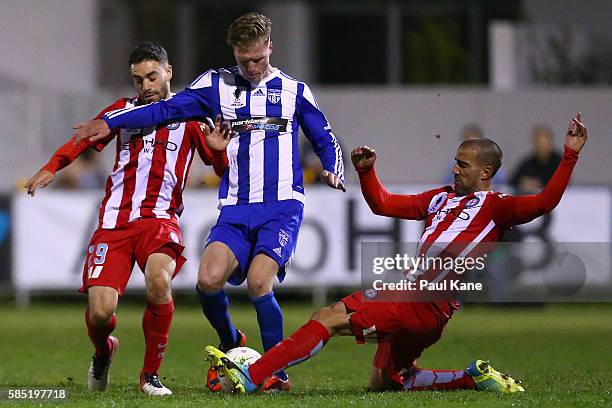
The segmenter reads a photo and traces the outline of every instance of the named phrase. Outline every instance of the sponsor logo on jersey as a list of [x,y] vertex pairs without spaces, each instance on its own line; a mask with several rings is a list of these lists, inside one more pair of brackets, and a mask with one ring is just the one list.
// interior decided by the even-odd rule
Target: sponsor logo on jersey
[[283,132],[287,131],[288,120],[282,118],[254,117],[253,118],[243,119],[235,119],[230,121],[232,131],[237,133],[246,132],[257,130]]
[[275,104],[279,103],[281,99],[281,89],[277,89],[271,88],[268,91],[267,98],[270,103]]
[[262,90],[263,89],[259,88],[253,93],[253,96],[265,96],[265,95]]
[[178,123],[173,123],[166,125],[167,129],[171,130],[175,130],[179,128],[180,127],[180,123],[176,122]]
[[437,212],[439,208],[440,208],[448,194],[447,192],[441,192],[434,196],[430,202],[429,208],[428,209],[428,213],[432,213]]
[[137,138],[132,140],[123,142],[121,144],[121,150],[130,150],[140,148],[146,153],[152,152],[155,148],[163,148],[168,151],[176,151],[178,148],[177,144],[171,141],[167,141],[151,139]]
[[278,237],[279,243],[281,246],[282,247],[286,246],[289,241],[290,236],[289,235],[287,232],[281,229],[279,232]]
[[273,251],[277,256],[282,257],[282,251],[281,247],[276,247],[278,248],[274,248]]
[[180,241],[178,236],[173,230],[169,235],[171,240],[175,243],[178,244],[180,243]]

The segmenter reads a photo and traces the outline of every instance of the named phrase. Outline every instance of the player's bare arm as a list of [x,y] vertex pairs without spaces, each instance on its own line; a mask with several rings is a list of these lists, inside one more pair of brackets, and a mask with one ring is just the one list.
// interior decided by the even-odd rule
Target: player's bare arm
[[77,124],[72,128],[76,130],[73,136],[76,144],[82,140],[87,139],[93,142],[100,140],[110,135],[111,131],[105,121],[101,119],[96,119]]
[[566,146],[579,153],[588,139],[588,129],[582,121],[582,116],[580,111],[575,118],[573,118],[568,126],[568,128],[565,140],[565,146]]
[[44,188],[48,185],[53,181],[55,177],[55,173],[48,170],[43,169],[38,172],[27,181],[24,187],[27,189],[27,194],[34,197],[37,187]]
[[215,119],[214,128],[205,134],[207,144],[211,149],[219,151],[223,151],[227,148],[233,133],[229,121],[222,121],[221,115],[219,113]]
[[351,160],[356,170],[364,170],[372,168],[376,160],[376,151],[370,147],[365,145],[354,148],[351,153]]

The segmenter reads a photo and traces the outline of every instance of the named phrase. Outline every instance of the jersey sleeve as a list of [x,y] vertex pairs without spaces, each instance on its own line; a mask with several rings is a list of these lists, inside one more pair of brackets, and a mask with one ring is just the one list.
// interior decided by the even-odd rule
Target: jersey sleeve
[[201,159],[206,165],[212,165],[216,175],[222,177],[228,167],[228,158],[225,150],[221,151],[211,149],[208,145],[205,137],[206,125],[200,122],[193,121],[189,123],[191,136]]
[[362,192],[365,199],[374,214],[379,215],[410,220],[423,220],[427,217],[429,204],[433,197],[444,190],[444,188],[440,188],[428,191],[420,194],[410,195],[403,195],[391,193],[382,185],[377,176],[375,169],[373,168],[366,170],[358,170],[360,183]]
[[[82,140],[78,143],[72,138],[59,148],[56,151],[52,156],[46,165],[41,168],[41,170],[47,170],[55,173],[64,168],[74,161],[77,157],[90,147],[98,151],[102,151],[107,144],[116,136],[116,132],[111,132],[111,134],[103,139],[95,142],[91,142],[87,139]],[[106,113],[124,107],[126,103],[127,99],[120,99],[118,100],[101,111],[94,119],[100,119]]]
[[110,129],[125,128],[141,128],[174,122],[185,121],[192,119],[202,119],[207,116],[211,116],[210,112],[211,102],[211,97],[213,90],[213,71],[208,71],[200,76],[187,88],[168,99],[146,105],[122,109],[106,113],[103,117]]
[[545,187],[538,195],[516,196],[499,195],[493,209],[493,219],[497,224],[505,226],[520,225],[531,221],[536,218],[552,211],[559,203],[568,185],[574,167],[579,156],[577,152],[565,146],[564,155],[554,174]]
[[301,127],[305,135],[312,145],[314,151],[322,162],[322,168],[338,176],[344,183],[344,165],[342,151],[340,146],[325,116],[318,106],[314,97],[308,86],[302,83],[298,83],[298,94],[296,103],[298,120]]

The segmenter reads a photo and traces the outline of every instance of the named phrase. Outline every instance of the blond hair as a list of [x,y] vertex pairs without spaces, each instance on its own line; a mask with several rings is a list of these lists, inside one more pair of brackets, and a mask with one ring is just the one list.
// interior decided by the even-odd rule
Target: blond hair
[[267,42],[270,40],[272,24],[269,18],[261,14],[254,12],[250,12],[239,17],[233,21],[228,30],[226,40],[227,45],[243,50],[247,48],[252,44],[260,40]]

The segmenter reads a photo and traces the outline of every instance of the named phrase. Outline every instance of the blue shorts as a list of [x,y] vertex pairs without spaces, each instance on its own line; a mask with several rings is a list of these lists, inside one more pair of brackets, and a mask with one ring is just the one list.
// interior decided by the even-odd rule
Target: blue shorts
[[289,262],[295,250],[300,226],[303,218],[303,204],[296,200],[285,200],[276,202],[224,206],[221,210],[220,215],[215,226],[212,228],[205,245],[214,242],[222,242],[229,247],[240,265],[227,281],[233,285],[240,285],[246,278],[252,260],[258,253],[264,253],[276,261],[280,267],[277,276],[281,283],[286,275],[285,267]]

